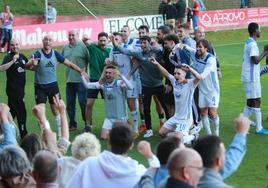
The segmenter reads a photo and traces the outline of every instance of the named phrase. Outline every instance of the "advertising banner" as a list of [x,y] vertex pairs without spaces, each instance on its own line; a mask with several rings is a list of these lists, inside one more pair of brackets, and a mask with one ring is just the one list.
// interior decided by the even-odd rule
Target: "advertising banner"
[[81,39],[84,34],[87,34],[92,40],[97,41],[97,37],[98,33],[102,31],[102,19],[97,19],[99,20],[94,20],[74,22],[69,22],[50,24],[29,25],[21,26],[17,26],[13,27],[13,37],[17,38],[20,42],[21,48],[34,48],[41,47],[42,45],[42,40],[43,36],[48,34],[52,36],[53,38],[53,44],[54,46],[58,46],[63,45],[68,43],[68,31],[71,29],[77,29],[79,34],[79,38]]
[[248,23],[252,22],[256,22],[260,24],[261,25],[268,25],[268,8],[264,7],[265,8],[256,8],[234,9],[221,10],[211,11],[203,11],[200,13],[199,20],[199,26],[203,27],[206,31],[225,30],[230,29],[243,28],[247,27]]
[[140,25],[146,25],[149,27],[150,33],[156,33],[159,26],[163,25],[163,20],[162,15],[147,15],[145,16],[138,16],[126,17],[108,18],[104,19],[104,24],[103,22],[104,30],[104,31],[108,33],[109,34],[113,32],[117,32],[121,30],[121,29],[124,25],[128,25],[130,27],[132,34],[137,35],[137,29],[138,29]]

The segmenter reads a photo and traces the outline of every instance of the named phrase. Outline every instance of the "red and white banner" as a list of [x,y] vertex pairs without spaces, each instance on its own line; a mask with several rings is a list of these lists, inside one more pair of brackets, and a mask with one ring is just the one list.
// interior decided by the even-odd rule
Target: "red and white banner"
[[268,25],[268,8],[264,7],[265,8],[261,8],[231,9],[224,10],[208,11],[202,11],[199,16],[199,26],[203,27],[205,31],[209,31],[222,30],[238,28],[243,28],[247,27],[248,23],[252,22],[256,22],[261,25]]
[[56,46],[64,45],[64,44],[68,43],[68,31],[71,29],[77,29],[79,34],[79,38],[81,39],[84,34],[85,34],[89,35],[92,40],[96,41],[97,39],[98,33],[102,31],[103,27],[102,25],[103,21],[102,19],[97,19],[99,20],[94,20],[74,22],[66,22],[62,23],[50,24],[31,25],[17,26],[13,27],[13,37],[19,39],[21,46],[21,48],[32,48],[41,47],[42,45],[42,37],[48,34],[52,36],[53,38],[53,45]]

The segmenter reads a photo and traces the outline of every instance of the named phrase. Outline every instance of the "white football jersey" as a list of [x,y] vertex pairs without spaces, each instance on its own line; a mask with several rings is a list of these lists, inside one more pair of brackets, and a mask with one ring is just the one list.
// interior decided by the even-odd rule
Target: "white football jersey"
[[241,76],[241,80],[244,82],[259,82],[260,80],[260,64],[253,64],[251,61],[251,57],[254,56],[259,56],[259,50],[256,41],[252,38],[251,37],[246,41],[244,49],[243,60]]
[[193,96],[194,90],[196,86],[193,81],[193,79],[188,79],[186,83],[178,83],[173,75],[169,74],[168,79],[170,80],[173,87],[173,91],[175,103],[175,115],[177,119],[192,119],[192,106]]

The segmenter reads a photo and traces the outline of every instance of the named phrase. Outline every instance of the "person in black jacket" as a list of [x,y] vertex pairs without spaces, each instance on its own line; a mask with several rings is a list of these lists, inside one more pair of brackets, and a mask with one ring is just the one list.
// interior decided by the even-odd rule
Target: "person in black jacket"
[[23,54],[19,52],[20,48],[19,41],[15,39],[11,40],[10,52],[5,56],[2,64],[0,67],[0,71],[6,71],[7,80],[6,85],[6,93],[8,97],[8,106],[10,107],[10,111],[13,118],[17,118],[18,125],[20,133],[21,138],[22,138],[27,134],[26,123],[26,110],[24,101],[26,77],[25,72],[25,65],[28,61],[28,60]]

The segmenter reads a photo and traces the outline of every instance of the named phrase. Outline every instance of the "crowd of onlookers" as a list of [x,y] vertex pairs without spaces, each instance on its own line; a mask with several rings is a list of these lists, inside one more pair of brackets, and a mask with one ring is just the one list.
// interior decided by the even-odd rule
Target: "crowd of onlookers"
[[86,133],[76,136],[71,146],[72,156],[65,156],[69,145],[70,145],[64,101],[55,99],[55,101],[62,117],[62,137],[57,141],[55,133],[51,131],[49,123],[46,118],[45,109],[42,105],[36,105],[32,111],[39,123],[41,131],[41,135],[33,134],[26,135],[19,144],[16,140],[15,127],[10,118],[9,113],[9,107],[4,104],[0,104],[0,120],[4,138],[1,142],[0,149],[0,187],[94,187],[193,187],[230,187],[223,183],[223,179],[230,176],[239,166],[246,152],[246,138],[249,128],[249,120],[241,115],[235,119],[235,129],[237,133],[226,151],[224,145],[219,137],[211,135],[200,138],[194,143],[192,148],[185,147],[182,143],[180,137],[171,136],[164,139],[157,145],[156,156],[152,151],[149,142],[145,141],[140,141],[137,148],[142,155],[148,159],[149,168],[147,170],[144,166],[128,156],[128,152],[134,147],[132,131],[127,126],[117,125],[115,124],[109,133],[108,144],[109,149],[101,152],[100,142],[92,133]]

